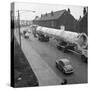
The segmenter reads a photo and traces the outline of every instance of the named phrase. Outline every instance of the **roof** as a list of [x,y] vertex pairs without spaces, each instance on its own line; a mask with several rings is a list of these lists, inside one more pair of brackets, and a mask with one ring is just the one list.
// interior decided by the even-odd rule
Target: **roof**
[[84,21],[82,20],[85,19],[87,18],[87,13],[78,21],[80,22]]
[[57,19],[63,15],[63,13],[67,10],[63,9],[65,10],[61,10],[59,11],[53,12],[53,16],[51,13],[47,13],[47,15],[45,14],[40,17],[39,20],[53,20]]
[[60,59],[58,59],[57,62],[61,61],[65,64],[70,63],[70,61],[68,59],[64,58]]

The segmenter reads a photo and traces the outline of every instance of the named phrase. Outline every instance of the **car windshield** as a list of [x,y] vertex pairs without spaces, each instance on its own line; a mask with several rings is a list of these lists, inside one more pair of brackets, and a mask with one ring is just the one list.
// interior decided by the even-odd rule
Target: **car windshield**
[[70,65],[70,62],[65,62],[64,64],[66,65],[64,66],[69,65]]
[[70,65],[70,62],[67,60],[65,59],[59,62],[60,63],[64,66],[69,65]]

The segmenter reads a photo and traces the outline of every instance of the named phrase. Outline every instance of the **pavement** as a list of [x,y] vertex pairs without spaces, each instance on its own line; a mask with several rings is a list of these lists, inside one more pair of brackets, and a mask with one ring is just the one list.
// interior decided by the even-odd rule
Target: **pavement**
[[[37,78],[38,78],[39,84],[41,86],[56,85],[60,85],[62,81],[62,77],[61,79],[53,70],[45,61],[46,60],[43,60],[40,56],[35,50],[31,45],[30,47],[30,43],[29,45],[26,40],[23,38],[22,39],[22,50],[24,53],[24,54],[26,57],[34,72]],[[17,32],[15,32],[15,35],[18,41],[19,44],[18,36]]]

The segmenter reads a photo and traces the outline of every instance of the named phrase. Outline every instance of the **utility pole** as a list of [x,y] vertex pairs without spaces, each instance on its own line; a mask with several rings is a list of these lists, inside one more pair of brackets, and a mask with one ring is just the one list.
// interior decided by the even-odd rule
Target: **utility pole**
[[21,46],[21,38],[20,27],[20,14],[18,9],[18,26],[19,32],[19,36],[20,48]]
[[32,12],[35,13],[35,11],[29,10],[19,10],[15,12],[18,12],[18,24],[19,34],[19,38],[20,48],[21,46],[21,38],[20,25],[20,11],[28,12]]

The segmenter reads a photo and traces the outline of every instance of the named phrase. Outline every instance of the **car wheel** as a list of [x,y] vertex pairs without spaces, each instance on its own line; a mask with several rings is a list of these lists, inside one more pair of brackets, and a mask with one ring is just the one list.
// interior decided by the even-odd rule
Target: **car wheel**
[[56,64],[57,69],[58,67],[57,62]]
[[65,70],[63,68],[62,70],[65,75]]

